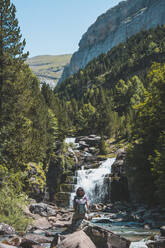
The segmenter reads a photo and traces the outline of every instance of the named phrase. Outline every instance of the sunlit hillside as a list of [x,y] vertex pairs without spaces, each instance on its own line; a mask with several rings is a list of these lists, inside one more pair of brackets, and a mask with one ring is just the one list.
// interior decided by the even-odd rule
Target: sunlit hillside
[[28,59],[27,61],[29,65],[32,70],[39,78],[41,82],[42,83],[46,82],[47,83],[53,88],[55,87],[63,71],[65,65],[67,65],[70,61],[72,55],[70,54],[67,54],[63,55],[46,55],[36,56]]

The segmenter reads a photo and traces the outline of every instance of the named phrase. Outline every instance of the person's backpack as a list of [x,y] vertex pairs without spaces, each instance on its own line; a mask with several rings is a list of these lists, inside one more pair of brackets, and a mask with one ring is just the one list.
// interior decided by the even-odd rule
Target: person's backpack
[[78,214],[84,214],[88,211],[87,210],[86,204],[87,200],[86,196],[85,196],[81,198],[80,198],[76,196],[74,200],[76,204],[76,208],[75,212]]

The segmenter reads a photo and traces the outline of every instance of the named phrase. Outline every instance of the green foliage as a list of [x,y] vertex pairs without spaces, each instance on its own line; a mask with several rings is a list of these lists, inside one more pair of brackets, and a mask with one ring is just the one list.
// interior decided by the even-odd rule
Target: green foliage
[[46,185],[46,172],[43,167],[43,164],[41,163],[34,163],[31,162],[26,165],[24,182],[24,186],[23,188],[25,189],[26,193],[30,194],[34,194],[36,193],[36,189],[42,193],[43,193],[44,190]]
[[26,230],[27,226],[31,223],[31,220],[29,218],[25,217],[23,210],[24,209],[26,204],[28,204],[26,195],[22,194],[18,194],[13,187],[6,185],[0,189],[0,221],[10,225],[14,227],[16,231],[22,231]]
[[101,136],[101,141],[99,146],[99,150],[101,155],[106,155],[108,153],[106,145],[106,143],[103,136]]
[[82,129],[83,129],[84,133],[89,134],[92,132],[91,125],[94,121],[96,110],[89,102],[88,104],[84,104],[82,108],[79,110],[78,115],[78,120],[79,128]]
[[[165,96],[165,64],[162,65],[154,63],[147,77],[148,82],[148,86],[147,90],[144,95],[145,99],[136,106],[136,110],[138,113],[136,121],[133,127],[132,138],[137,140],[132,146],[132,150],[130,151],[128,156],[132,156],[128,164],[128,172],[134,166],[135,170],[139,172],[134,174],[133,179],[132,185],[136,185],[139,190],[143,188],[148,189],[143,195],[149,201],[148,196],[149,192],[154,193],[154,197],[149,197],[151,199],[160,204],[165,205],[164,197],[163,196],[165,193],[165,185],[164,181],[165,177],[165,169],[164,165],[165,160],[164,155],[165,133],[165,116],[164,114],[165,104],[164,100]],[[142,184],[143,181],[143,187],[137,186],[137,179]],[[139,159],[143,153],[144,156],[140,162]],[[154,188],[151,192],[149,189],[152,186]],[[136,144],[138,141],[138,145]],[[137,150],[137,146],[139,150]]]
[[48,100],[49,96],[46,97],[40,89],[40,82],[32,73],[27,64],[24,63],[28,54],[23,53],[25,42],[22,38],[15,14],[16,10],[14,5],[10,3],[10,0],[1,0],[0,5],[0,11],[1,15],[0,22],[0,96],[0,181],[1,185],[0,196],[0,220],[15,226],[17,230],[24,230],[29,221],[23,215],[21,208],[23,202],[25,202],[25,197],[20,195],[24,191],[31,196],[37,188],[39,192],[43,192],[46,182],[46,174],[50,158],[55,148],[58,134],[58,123],[55,112],[53,101],[55,97],[52,91],[53,97]]

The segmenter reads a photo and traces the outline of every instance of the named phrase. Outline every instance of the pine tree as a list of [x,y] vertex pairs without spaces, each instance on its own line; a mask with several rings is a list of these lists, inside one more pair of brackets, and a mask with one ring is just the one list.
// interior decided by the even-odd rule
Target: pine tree
[[16,72],[20,69],[21,66],[24,62],[28,55],[28,53],[23,53],[23,52],[25,45],[25,40],[21,40],[22,36],[20,33],[20,29],[18,25],[18,20],[17,20],[15,15],[16,13],[16,9],[14,5],[10,3],[10,0],[0,0],[0,93],[1,97],[0,104],[0,111],[1,109],[1,104],[3,100],[2,91],[3,86],[7,80],[13,80]]

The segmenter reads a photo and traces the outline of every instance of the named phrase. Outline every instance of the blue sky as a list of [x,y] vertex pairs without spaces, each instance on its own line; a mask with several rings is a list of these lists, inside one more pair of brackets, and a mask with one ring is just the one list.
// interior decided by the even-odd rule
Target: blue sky
[[17,11],[17,16],[23,37],[26,39],[26,48],[30,53],[30,57],[38,55],[49,55],[66,54],[75,52],[78,48],[78,44],[82,36],[87,30],[90,25],[95,22],[98,16],[102,14],[112,7],[118,4],[122,0],[11,0],[16,7]]

